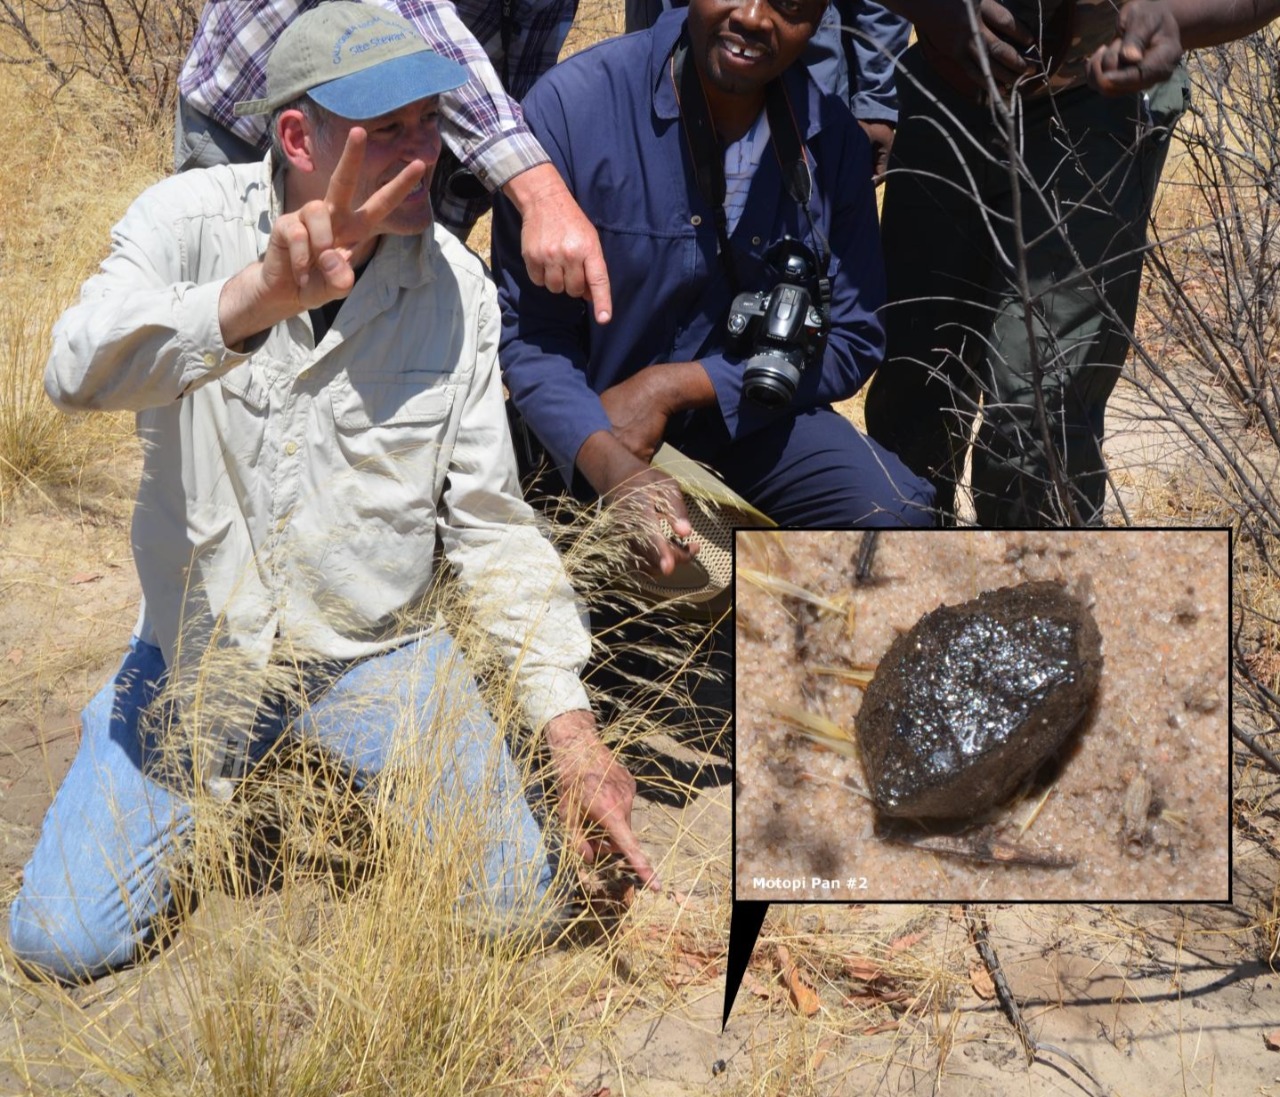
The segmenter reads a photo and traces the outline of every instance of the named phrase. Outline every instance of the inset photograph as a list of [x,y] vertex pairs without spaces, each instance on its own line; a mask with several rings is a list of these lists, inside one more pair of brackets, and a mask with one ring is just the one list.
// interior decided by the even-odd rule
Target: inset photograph
[[736,536],[736,683],[735,898],[768,901],[1225,901],[1230,896],[1229,643],[1230,532],[1200,529],[1051,531],[739,531]]

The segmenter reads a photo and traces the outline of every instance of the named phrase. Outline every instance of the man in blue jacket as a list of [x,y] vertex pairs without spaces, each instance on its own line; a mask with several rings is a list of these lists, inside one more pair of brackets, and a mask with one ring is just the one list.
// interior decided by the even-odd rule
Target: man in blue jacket
[[[898,115],[898,100],[895,79],[896,60],[908,46],[911,32],[909,21],[874,0],[831,0],[802,58],[820,88],[835,94],[847,102],[872,144],[874,171],[878,181],[885,171]],[[630,32],[651,27],[663,10],[687,6],[687,0],[626,0],[626,31]]]
[[[716,470],[729,486],[780,524],[845,527],[931,524],[932,489],[830,407],[854,394],[880,362],[884,340],[876,312],[885,298],[867,140],[845,104],[821,92],[798,61],[825,9],[824,0],[695,0],[688,9],[665,13],[650,31],[603,43],[562,63],[541,79],[523,105],[527,121],[599,233],[615,289],[613,323],[597,325],[580,303],[533,286],[520,263],[518,218],[506,202],[495,209],[494,256],[504,316],[500,360],[512,400],[567,484],[631,505],[638,520],[650,516],[642,546],[650,565],[667,574],[689,557],[687,512],[677,486],[647,462],[664,440]],[[771,406],[746,394],[745,366],[760,347],[749,329],[746,345],[733,345],[726,325],[736,293],[756,291],[779,295],[780,275],[765,256],[788,236],[809,248],[819,277],[800,280],[820,311],[826,298],[826,336],[799,372],[793,392]],[[677,538],[662,537],[651,517],[654,512],[669,518]]]

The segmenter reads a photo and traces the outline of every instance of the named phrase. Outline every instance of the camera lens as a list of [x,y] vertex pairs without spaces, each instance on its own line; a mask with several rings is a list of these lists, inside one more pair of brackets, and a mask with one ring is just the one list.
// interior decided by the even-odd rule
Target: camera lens
[[744,394],[752,401],[771,410],[777,410],[788,406],[794,396],[800,376],[800,368],[787,358],[776,354],[758,354],[750,359],[744,371]]

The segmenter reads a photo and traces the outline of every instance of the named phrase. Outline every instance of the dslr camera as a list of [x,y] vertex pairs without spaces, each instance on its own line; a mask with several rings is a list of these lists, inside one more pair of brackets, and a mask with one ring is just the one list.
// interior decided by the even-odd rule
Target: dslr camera
[[778,280],[771,290],[737,294],[731,306],[727,326],[734,352],[750,354],[744,369],[744,392],[749,399],[773,411],[791,403],[803,371],[821,358],[829,327],[814,304],[811,290],[818,277],[818,262],[812,250],[801,241],[787,235],[765,253],[765,259]]

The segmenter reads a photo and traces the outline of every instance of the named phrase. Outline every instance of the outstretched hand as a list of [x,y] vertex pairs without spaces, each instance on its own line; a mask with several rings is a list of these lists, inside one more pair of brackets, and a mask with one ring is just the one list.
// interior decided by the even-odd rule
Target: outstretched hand
[[596,733],[595,722],[590,712],[579,710],[558,715],[547,724],[545,736],[556,778],[559,812],[569,832],[570,841],[589,864],[594,864],[602,853],[616,852],[624,858],[644,886],[660,891],[661,883],[631,826],[631,813],[636,787],[634,778],[615,758]]
[[327,186],[324,198],[309,201],[296,210],[285,213],[274,221],[264,257],[229,280],[220,298],[219,313],[225,343],[231,347],[287,318],[346,296],[355,284],[354,267],[367,258],[385,220],[423,179],[428,167],[423,159],[412,160],[393,178],[356,207],[367,138],[365,130],[353,125]]
[[513,176],[504,189],[522,215],[521,250],[530,280],[552,292],[583,299],[597,323],[606,325],[612,317],[612,303],[609,277],[599,237],[595,227],[583,212],[553,165],[547,162]]

